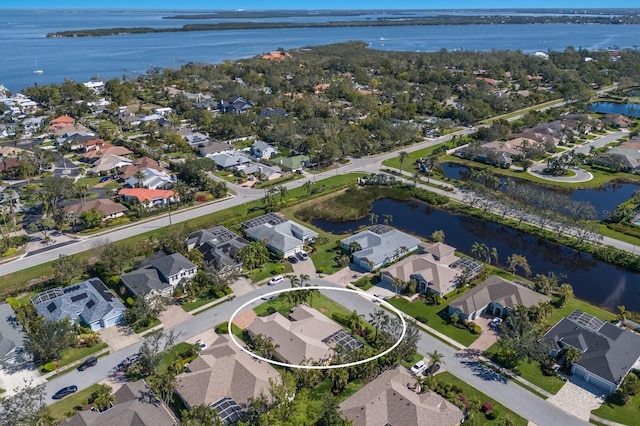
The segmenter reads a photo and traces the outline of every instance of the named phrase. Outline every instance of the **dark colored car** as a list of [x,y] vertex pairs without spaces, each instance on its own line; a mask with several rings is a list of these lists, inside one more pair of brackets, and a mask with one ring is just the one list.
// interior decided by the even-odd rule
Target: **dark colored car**
[[83,371],[90,367],[95,366],[97,363],[97,358],[92,356],[92,357],[87,358],[78,368],[78,371]]
[[77,390],[77,386],[69,386],[61,389],[52,396],[52,399],[58,400],[76,392]]
[[136,353],[124,359],[117,367],[119,370],[123,370],[134,364],[139,361],[140,355]]
[[298,259],[294,256],[289,256],[287,259],[289,262],[293,264],[298,263]]
[[435,374],[440,369],[440,365],[439,363],[435,363],[427,368],[426,370],[425,368],[424,374],[425,376]]
[[110,178],[109,176],[104,176],[106,177],[102,177],[99,182],[102,183],[106,182],[111,179]]

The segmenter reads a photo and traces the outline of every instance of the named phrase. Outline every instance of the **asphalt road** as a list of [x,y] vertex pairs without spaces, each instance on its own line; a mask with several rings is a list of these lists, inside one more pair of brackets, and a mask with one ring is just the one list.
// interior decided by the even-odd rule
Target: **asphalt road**
[[[444,355],[444,367],[458,377],[522,416],[539,425],[581,425],[588,424],[541,399],[513,382],[503,380],[501,377],[491,372],[475,361],[460,355],[456,350],[429,335],[422,333],[418,346],[419,352],[423,354],[436,350]],[[289,288],[287,280],[275,286],[265,286],[201,313],[169,329],[179,333],[178,341],[183,341],[193,337],[229,319],[236,309],[250,300],[274,290]],[[142,343],[141,342],[99,359],[98,364],[82,372],[75,370],[46,383],[46,402],[50,404],[56,402],[50,398],[56,391],[66,386],[75,385],[81,390],[107,377],[124,358],[137,352]],[[377,305],[360,296],[344,292],[322,290],[324,294],[351,310],[355,310],[366,318],[377,309]],[[341,288],[326,280],[313,279],[311,284]],[[255,305],[262,303],[260,299]]]

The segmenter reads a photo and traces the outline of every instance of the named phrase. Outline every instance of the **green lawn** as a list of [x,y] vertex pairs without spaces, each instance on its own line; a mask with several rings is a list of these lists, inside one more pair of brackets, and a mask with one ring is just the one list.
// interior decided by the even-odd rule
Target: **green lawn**
[[49,407],[51,415],[59,422],[63,421],[66,417],[66,414],[75,411],[82,410],[88,403],[89,399],[93,393],[97,390],[99,386],[97,383],[88,388],[77,392],[61,400],[50,405]]
[[[312,300],[311,307],[321,312],[331,319],[332,313],[338,313],[344,315],[348,315],[352,313],[342,306],[322,294],[315,294]],[[291,308],[288,303],[284,294],[281,294],[273,299],[259,305],[253,309],[256,314],[260,316],[267,315],[269,307],[273,307],[277,311],[286,316],[288,315]]]
[[419,299],[413,302],[409,302],[405,299],[400,297],[395,297],[387,301],[392,305],[400,310],[413,317],[421,316],[428,319],[427,325],[467,347],[480,336],[471,334],[469,331],[452,326],[444,319],[437,314],[446,308],[445,304],[434,306],[428,305],[423,301]]
[[168,352],[164,354],[158,368],[158,375],[166,372],[169,366],[174,360],[178,358],[179,354],[185,351],[191,345],[185,342],[181,342],[172,347]]
[[474,416],[473,423],[474,426],[485,425],[495,425],[502,424],[507,416],[509,418],[514,426],[519,425],[524,426],[528,425],[528,421],[489,397],[483,393],[467,384],[450,373],[446,371],[443,371],[435,376],[439,383],[448,383],[456,386],[462,390],[467,399],[477,399],[482,404],[486,402],[491,402],[495,410],[499,412],[498,418],[492,421],[487,419],[482,413],[478,413]]
[[[255,283],[279,274],[287,274],[293,272],[293,268],[289,263],[284,261],[278,262],[269,262],[265,263],[262,267],[255,270],[250,276],[252,283]],[[280,273],[279,267],[284,265],[284,271]]]
[[[515,374],[545,390],[551,394],[556,394],[566,382],[558,377],[554,376],[546,376],[542,374],[540,364],[536,361],[529,361],[521,360],[514,369],[510,370]],[[485,356],[492,359],[498,350],[497,344],[494,344],[485,352]]]
[[[67,348],[62,350],[58,361],[59,363],[59,367],[63,367],[97,352],[98,352],[108,347],[107,343],[101,343],[91,347],[77,348]],[[38,369],[43,372],[42,368]]]
[[[309,393],[309,399],[315,408],[314,412],[321,413],[322,409],[322,403],[324,395],[331,392],[332,384],[331,380],[327,377]],[[341,403],[363,387],[363,383],[360,379],[349,382],[344,390],[338,395],[337,394],[338,403]],[[310,423],[312,424],[318,419],[312,419],[315,421]]]
[[198,308],[214,301],[218,300],[219,298],[212,296],[208,297],[199,298],[192,302],[186,302],[181,304],[182,309],[186,312],[189,312]]
[[568,315],[575,310],[579,310],[606,321],[610,321],[615,319],[616,315],[610,312],[589,304],[589,303],[574,298],[568,301],[564,308],[554,310],[552,314],[548,318],[546,322],[550,327],[556,324],[561,319]]
[[[443,145],[444,144],[439,144],[412,152],[408,152],[408,157],[402,165],[402,171],[417,171],[417,168],[414,167],[414,163],[419,159],[432,155],[434,150]],[[381,162],[384,166],[393,168],[397,169],[401,169],[400,164],[399,156],[397,156]]]
[[605,419],[618,423],[626,425],[630,425],[637,424],[640,411],[640,393],[632,398],[625,406],[620,406],[613,404],[605,403],[597,409],[592,411],[593,414]]

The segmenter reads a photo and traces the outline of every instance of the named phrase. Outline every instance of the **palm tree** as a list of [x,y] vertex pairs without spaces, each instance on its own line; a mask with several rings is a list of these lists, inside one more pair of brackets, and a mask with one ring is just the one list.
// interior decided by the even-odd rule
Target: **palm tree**
[[499,257],[498,251],[496,247],[492,247],[490,250],[490,258],[493,259],[494,264],[496,264],[497,266]]
[[623,323],[626,321],[628,313],[626,310],[626,309],[625,305],[618,305],[617,308],[619,312],[617,316],[619,322]]
[[564,363],[567,368],[570,369],[574,363],[578,362],[581,358],[582,352],[576,348],[572,346],[566,345],[563,351],[564,353]]
[[310,282],[310,276],[306,274],[300,274],[299,277],[300,286],[303,287],[304,287],[307,282]]
[[143,170],[138,170],[134,175],[134,176],[136,179],[136,185],[139,189],[140,188],[143,186],[145,175],[142,171]]
[[279,196],[281,204],[288,193],[288,188],[282,185],[280,186],[278,186],[277,189]]
[[472,244],[471,251],[472,255],[478,259],[484,258],[485,260],[488,259],[490,260],[490,253],[488,248],[486,244],[484,243],[475,242]]
[[263,265],[267,261],[269,256],[268,251],[264,242],[260,241],[253,241],[248,245],[239,250],[237,254],[237,257],[242,260],[247,269],[252,270],[258,267]]
[[303,185],[303,187],[307,195],[311,194],[312,188],[312,182],[309,180],[307,180]]
[[94,407],[99,411],[103,411],[110,408],[111,404],[115,402],[115,396],[111,393],[112,389],[109,385],[100,384],[96,390],[92,395]]
[[402,151],[400,152],[399,152],[400,170],[400,174],[402,174],[402,169],[404,162],[408,159],[408,155],[409,155],[406,151]]
[[430,360],[430,362],[429,366],[435,365],[437,363],[444,364],[445,362],[443,361],[444,355],[436,350],[432,351],[434,352],[428,353],[427,352],[427,356],[429,356]]
[[220,418],[218,411],[208,405],[200,404],[192,407],[188,410],[181,410],[181,426],[199,426],[203,425],[216,426],[221,426],[225,425]]
[[393,220],[393,215],[389,214],[384,214],[383,217],[383,221],[384,225],[389,225]]
[[293,274],[288,274],[284,276],[284,278],[289,280],[290,282],[291,288],[298,287],[299,285],[299,277]]
[[384,310],[378,309],[370,314],[370,322],[375,328],[375,332],[374,341],[377,341],[378,334],[378,330],[389,322],[389,317]]
[[403,280],[394,277],[393,280],[392,285],[394,288],[396,292],[396,295],[398,295],[401,288],[402,288],[405,286],[405,282]]
[[378,222],[378,220],[379,216],[377,214],[373,213],[369,213],[369,219],[372,226]]

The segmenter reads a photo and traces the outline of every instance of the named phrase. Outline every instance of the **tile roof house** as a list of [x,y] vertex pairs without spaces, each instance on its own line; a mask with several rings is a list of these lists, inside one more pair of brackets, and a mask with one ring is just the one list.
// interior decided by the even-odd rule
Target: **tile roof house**
[[125,307],[111,292],[99,278],[92,278],[85,281],[65,287],[59,287],[39,293],[30,299],[39,314],[48,320],[57,321],[67,318],[73,322],[78,319],[94,331],[114,325],[124,320]]
[[507,315],[518,306],[524,306],[529,308],[543,302],[549,302],[550,298],[547,296],[534,291],[524,285],[518,284],[504,279],[496,275],[493,275],[481,283],[454,300],[449,305],[448,310],[449,314],[457,313],[460,319],[474,320],[486,311],[490,316],[503,317]]
[[195,232],[189,235],[185,244],[188,250],[197,249],[203,254],[203,261],[210,264],[223,274],[236,271],[240,273],[242,266],[242,262],[236,255],[241,249],[249,244],[249,242],[222,226],[216,226],[216,227]]
[[424,253],[409,256],[402,260],[381,270],[381,277],[382,281],[392,287],[394,278],[399,279],[408,284],[414,278],[417,283],[417,289],[419,293],[435,293],[443,296],[456,288],[456,278],[461,271],[451,266],[459,259],[455,254],[455,248],[443,243],[436,243],[432,245],[419,244]]
[[260,217],[248,220],[242,223],[242,228],[248,238],[254,240],[265,241],[269,250],[285,258],[303,250],[305,243],[312,241],[318,236],[318,233],[306,227],[272,212]]
[[[363,268],[368,271],[373,271],[400,258],[401,257],[418,249],[419,239],[396,229],[383,225],[376,225],[340,241],[343,249],[352,252],[353,263]],[[355,245],[355,251],[352,250]]]
[[104,154],[106,155],[97,158],[92,167],[88,169],[88,172],[96,174],[99,174],[103,172],[110,172],[111,170],[118,169],[125,166],[132,164],[132,161],[127,158],[118,155]]
[[51,131],[59,129],[65,127],[73,126],[76,120],[69,116],[64,115],[56,118],[50,122],[49,129]]
[[253,144],[251,148],[251,152],[254,157],[260,159],[270,159],[272,155],[273,155],[279,151],[273,146],[261,140],[256,140]]
[[118,192],[118,196],[126,201],[136,200],[137,202],[146,206],[147,208],[158,205],[166,205],[177,200],[177,194],[173,191],[169,190],[165,190],[141,188],[123,188]]
[[212,344],[199,353],[198,357],[189,363],[187,372],[179,374],[176,379],[177,383],[175,391],[188,409],[194,406],[203,404],[209,406],[223,399],[230,399],[242,409],[246,408],[252,399],[268,393],[271,382],[280,383],[280,375],[270,364],[259,361],[243,351],[234,344],[227,335],[220,335]]
[[140,180],[134,175],[125,180],[125,184],[130,187],[137,187],[141,186],[145,188],[156,190],[157,189],[172,189],[176,182],[176,178],[174,175],[170,175],[163,171],[152,168],[145,168],[140,170],[144,176]]
[[434,392],[425,392],[418,394],[411,388],[415,381],[414,375],[402,366],[397,366],[384,372],[363,387],[340,404],[340,410],[344,418],[353,422],[353,426],[379,426],[383,425],[404,426],[453,426],[461,424],[464,418],[463,411]]
[[26,337],[26,333],[18,321],[15,313],[11,306],[5,302],[0,305],[0,366],[5,367],[19,366],[32,360],[31,354],[24,350],[24,341]]
[[290,364],[299,364],[305,360],[314,360],[322,363],[330,360],[333,355],[333,349],[327,342],[331,336],[342,331],[342,327],[318,311],[305,305],[300,305],[292,308],[289,319],[277,312],[264,317],[256,317],[246,330],[252,336],[260,334],[272,338],[274,344],[279,345],[275,351],[274,358]]
[[109,155],[121,156],[126,156],[134,153],[127,148],[122,146],[116,146],[109,144],[105,144],[104,146],[98,149],[91,150],[86,152],[81,155],[86,162],[92,163],[99,159]]
[[148,157],[143,157],[133,160],[132,164],[120,168],[119,173],[120,178],[127,179],[135,175],[137,172],[147,168],[153,169],[159,171],[164,171],[165,169],[159,161]]
[[121,281],[136,297],[141,295],[148,299],[159,295],[169,296],[177,286],[184,280],[189,280],[193,278],[197,271],[197,266],[190,261],[180,253],[176,253],[155,259],[147,266],[119,276]]
[[636,368],[640,362],[640,335],[580,311],[575,311],[557,323],[543,336],[543,341],[551,347],[551,356],[558,356],[566,346],[571,346],[582,352],[579,360],[573,363],[571,370],[572,374],[609,393],[614,392],[619,386],[632,368]]
[[103,221],[116,218],[124,215],[124,214],[128,209],[124,205],[114,202],[110,199],[104,198],[89,200],[88,201],[71,204],[64,207],[64,212],[67,216],[74,215],[78,216],[83,212],[95,209],[103,215]]
[[64,420],[60,425],[69,426],[179,426],[179,422],[165,404],[157,398],[145,381],[141,379],[135,382],[127,382],[114,393],[115,399],[115,404],[107,410],[102,412],[94,411],[79,411],[72,417]]

